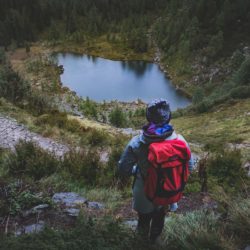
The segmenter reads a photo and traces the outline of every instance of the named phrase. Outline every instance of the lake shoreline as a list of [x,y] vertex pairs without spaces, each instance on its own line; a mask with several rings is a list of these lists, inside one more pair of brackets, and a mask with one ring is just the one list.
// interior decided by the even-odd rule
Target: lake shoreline
[[157,63],[150,63],[143,61],[118,61],[74,53],[54,53],[53,55],[57,62],[58,67],[62,68],[61,80],[62,84],[83,98],[88,97],[96,102],[109,102],[115,100],[123,102],[132,102],[139,99],[146,103],[158,98],[164,98],[169,100],[174,110],[180,108],[184,108],[190,104],[190,100],[177,90],[170,80],[166,76]]
[[182,88],[177,84],[176,85],[174,74],[171,74],[168,70],[166,66],[162,63],[161,58],[161,54],[159,50],[159,49],[154,46],[151,50],[146,53],[139,54],[137,53],[129,53],[125,55],[123,51],[118,51],[119,56],[109,53],[108,54],[106,50],[95,51],[94,49],[90,50],[84,46],[80,46],[80,45],[77,46],[74,44],[67,43],[62,45],[62,44],[50,46],[46,46],[50,51],[51,49],[51,53],[72,53],[80,55],[85,55],[98,57],[114,61],[144,61],[150,63],[154,63],[158,65],[160,69],[169,80],[171,80],[172,85],[175,87],[176,91],[185,97],[192,101],[192,96],[189,92]]

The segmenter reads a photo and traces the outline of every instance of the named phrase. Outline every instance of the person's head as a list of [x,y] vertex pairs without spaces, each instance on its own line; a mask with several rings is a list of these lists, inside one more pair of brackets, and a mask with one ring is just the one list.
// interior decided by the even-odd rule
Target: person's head
[[151,123],[158,124],[169,123],[171,118],[171,113],[170,106],[167,100],[163,99],[159,98],[161,99],[157,99],[149,103],[148,104],[146,110],[146,117],[148,121],[149,122],[153,122]]

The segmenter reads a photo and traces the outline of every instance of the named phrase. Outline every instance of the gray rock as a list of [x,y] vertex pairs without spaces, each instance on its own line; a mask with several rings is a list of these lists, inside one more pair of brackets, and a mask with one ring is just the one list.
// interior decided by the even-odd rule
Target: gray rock
[[66,212],[69,216],[76,217],[79,215],[80,211],[80,209],[72,208],[67,208],[69,209],[65,209],[64,212]]
[[124,224],[133,230],[136,230],[138,222],[137,220],[127,220],[122,223]]
[[[247,172],[247,176],[250,177],[250,162],[246,162],[243,166],[243,167]],[[250,249],[249,248],[249,250],[250,250]]]
[[27,226],[25,226],[24,230],[25,234],[34,233],[36,233],[42,231],[45,225],[44,221],[39,221],[38,223],[29,225]]
[[86,203],[88,208],[100,209],[104,209],[105,206],[101,203],[97,202],[88,202]]
[[42,204],[38,205],[32,208],[32,210],[37,211],[38,210],[42,210],[47,208],[50,206],[47,204]]
[[49,207],[49,205],[47,204],[41,204],[37,206],[36,206],[31,209],[23,211],[22,210],[22,215],[23,217],[27,217],[33,214],[39,213],[43,212],[41,211]]
[[80,205],[84,205],[87,201],[87,199],[83,197],[82,198],[79,194],[72,192],[63,192],[61,193],[55,193],[52,198],[52,201],[57,204],[61,204],[66,206],[67,207],[75,207]]
[[37,223],[28,225],[18,229],[15,234],[17,236],[21,236],[19,235],[26,234],[37,233],[43,230],[45,225],[45,222],[44,221],[40,221]]
[[244,250],[250,250],[250,245],[249,245],[247,246],[246,246]]

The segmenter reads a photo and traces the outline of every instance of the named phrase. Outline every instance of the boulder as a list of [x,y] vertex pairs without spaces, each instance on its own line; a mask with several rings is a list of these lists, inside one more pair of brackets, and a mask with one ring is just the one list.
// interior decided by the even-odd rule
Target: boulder
[[67,207],[73,207],[81,205],[84,205],[86,203],[87,199],[83,197],[76,193],[72,192],[62,192],[60,193],[55,193],[52,198],[52,200],[54,203],[63,205]]

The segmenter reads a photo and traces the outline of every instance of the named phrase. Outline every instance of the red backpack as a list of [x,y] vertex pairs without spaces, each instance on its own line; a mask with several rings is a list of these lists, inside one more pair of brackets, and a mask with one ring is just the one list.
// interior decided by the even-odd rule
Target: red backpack
[[191,153],[185,142],[177,138],[173,140],[167,140],[150,144],[149,148],[148,159],[151,164],[147,171],[147,175],[145,179],[144,186],[144,190],[147,197],[156,205],[167,205],[176,202],[180,200],[182,196],[182,191],[183,191],[188,178],[189,173],[188,168],[188,162],[191,156]]

